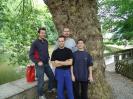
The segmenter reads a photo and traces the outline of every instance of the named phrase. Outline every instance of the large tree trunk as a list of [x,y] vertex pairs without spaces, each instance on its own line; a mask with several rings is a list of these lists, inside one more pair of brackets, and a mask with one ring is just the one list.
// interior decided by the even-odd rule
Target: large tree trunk
[[95,81],[95,83],[90,85],[90,89],[88,93],[90,99],[111,99],[111,93],[110,88],[105,80],[105,68],[103,57],[103,41],[101,33],[100,26],[99,22],[97,18],[97,4],[96,0],[44,0],[48,7],[53,17],[53,20],[56,26],[59,33],[61,34],[63,27],[69,27],[71,31],[73,34],[74,39],[77,40],[78,38],[82,38],[86,40],[87,50],[88,48],[89,53],[93,56],[94,62],[94,68],[93,73]]

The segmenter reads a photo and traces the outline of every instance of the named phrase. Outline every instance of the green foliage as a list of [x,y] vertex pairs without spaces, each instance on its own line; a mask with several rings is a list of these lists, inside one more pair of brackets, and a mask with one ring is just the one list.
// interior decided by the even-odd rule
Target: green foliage
[[46,6],[45,6],[40,9],[38,9],[34,6],[33,1],[34,0],[13,0],[15,1],[9,0],[1,0],[0,3],[0,43],[0,49],[2,49],[4,45],[4,47],[6,52],[9,53],[10,57],[10,62],[14,64],[26,65],[29,61],[28,55],[29,47],[31,44],[31,42],[37,38],[37,29],[42,26],[45,26],[47,30],[47,38],[50,44],[53,44],[57,37],[57,32],[55,28],[54,24],[52,20],[52,17]]
[[103,7],[107,8],[102,10],[107,13],[103,13],[105,14],[103,18],[104,18],[104,21],[102,25],[103,27],[104,32],[106,29],[106,31],[110,30],[114,32],[115,30],[116,34],[116,35],[121,34],[122,34],[122,38],[120,39],[126,39],[128,40],[133,39],[133,16],[132,18],[133,14],[133,0],[103,0],[101,3],[101,7],[105,6]]
[[12,81],[16,80],[20,78],[21,78],[21,74],[20,73],[16,73],[16,71],[12,68],[14,67],[10,67],[6,66],[7,67],[4,66],[0,68],[1,69],[0,72],[0,84],[6,83]]
[[125,43],[121,41],[117,41],[116,44],[119,45],[123,45]]
[[16,71],[13,66],[9,66],[7,65],[1,64],[0,69],[0,84],[6,83],[12,81],[16,80],[23,77],[23,73],[21,72],[16,72]]
[[116,42],[114,42],[110,40],[111,41],[107,41],[103,43],[106,45],[107,44],[112,44],[112,45]]
[[129,43],[129,45],[133,45],[133,40],[130,40]]
[[9,55],[7,54],[0,54],[0,84],[2,84],[12,81],[16,80],[20,78],[24,77],[24,70],[23,70],[19,67],[15,66],[11,64],[9,64],[8,57],[9,59]]

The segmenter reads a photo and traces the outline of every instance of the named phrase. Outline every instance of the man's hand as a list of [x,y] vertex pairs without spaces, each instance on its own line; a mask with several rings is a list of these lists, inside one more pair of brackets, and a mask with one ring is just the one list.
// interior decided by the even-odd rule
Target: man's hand
[[75,77],[76,76],[72,75],[72,81],[75,82]]
[[43,66],[43,62],[41,61],[39,61],[38,64],[38,66]]
[[92,72],[92,66],[89,66],[89,76],[88,81],[89,79],[90,83],[94,81],[93,79]]
[[93,82],[94,81],[92,76],[89,76],[88,80],[91,82]]
[[52,62],[52,64],[54,67],[67,66],[72,65],[72,59],[67,59],[69,60],[63,61],[56,60]]
[[64,65],[65,66],[72,65],[72,59],[69,59],[65,61],[61,61],[55,60],[55,64],[58,64],[60,66]]

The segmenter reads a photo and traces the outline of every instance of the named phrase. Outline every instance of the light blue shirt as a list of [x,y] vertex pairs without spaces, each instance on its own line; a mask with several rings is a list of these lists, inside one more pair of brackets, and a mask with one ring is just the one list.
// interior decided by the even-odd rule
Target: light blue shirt
[[[65,47],[66,47],[72,50],[72,52],[78,51],[77,50],[76,43],[74,39],[70,38],[66,38],[65,43]],[[57,41],[54,49],[57,49],[59,45],[58,46],[58,42]]]

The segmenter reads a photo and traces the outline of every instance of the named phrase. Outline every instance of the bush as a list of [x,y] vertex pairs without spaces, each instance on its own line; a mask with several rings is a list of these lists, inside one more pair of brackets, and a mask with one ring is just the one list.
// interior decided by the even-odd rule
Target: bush
[[0,84],[2,84],[12,81],[19,79],[23,77],[23,73],[21,72],[16,72],[15,68],[12,66],[5,65],[1,65],[0,68]]
[[24,75],[24,71],[20,70],[22,71],[18,71],[18,68],[20,67],[14,66],[8,63],[9,62],[8,58],[9,56],[5,54],[0,54],[0,84],[2,84],[12,81],[22,78]]

